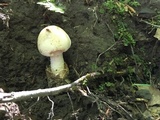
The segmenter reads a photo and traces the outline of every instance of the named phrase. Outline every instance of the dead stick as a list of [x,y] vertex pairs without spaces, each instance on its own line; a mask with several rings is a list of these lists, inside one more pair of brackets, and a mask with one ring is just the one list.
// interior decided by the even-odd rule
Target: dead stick
[[14,92],[8,93],[0,93],[0,103],[5,102],[12,102],[28,99],[32,98],[45,96],[52,95],[56,95],[62,92],[66,91],[75,86],[77,86],[81,84],[80,82],[83,82],[81,81],[92,79],[96,77],[96,76],[100,76],[101,74],[97,72],[92,72],[94,73],[89,73],[85,75],[73,82],[73,83],[60,86],[51,88],[42,89],[27,91]]
[[8,6],[10,4],[6,3],[0,3],[0,6]]

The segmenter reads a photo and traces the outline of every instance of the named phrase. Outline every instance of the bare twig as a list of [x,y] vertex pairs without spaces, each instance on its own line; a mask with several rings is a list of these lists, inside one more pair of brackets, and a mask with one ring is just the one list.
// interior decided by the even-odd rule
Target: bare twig
[[96,60],[96,66],[97,66],[99,59],[101,56],[102,55],[114,47],[117,43],[116,41],[115,43],[111,45],[111,46],[101,53],[99,54]]
[[160,28],[160,25],[153,24],[145,20],[140,20],[140,22],[143,22],[156,28]]
[[0,3],[0,6],[8,6],[10,4],[6,3]]
[[52,95],[56,95],[60,93],[68,90],[73,87],[75,87],[81,85],[81,83],[82,81],[92,79],[96,77],[96,76],[100,76],[101,74],[98,72],[92,72],[94,73],[89,73],[85,75],[73,82],[73,83],[60,86],[51,88],[42,89],[27,91],[14,92],[8,93],[0,93],[0,100],[1,104],[3,102],[18,101],[22,100],[29,99],[37,97]]
[[54,101],[49,98],[51,97],[47,96],[48,100],[52,103],[52,108],[51,106],[50,112],[47,119],[53,120],[52,119],[54,116]]
[[78,120],[78,118],[76,114],[74,109],[73,102],[69,93],[68,91],[67,94],[69,98],[71,105],[75,118],[75,120]]

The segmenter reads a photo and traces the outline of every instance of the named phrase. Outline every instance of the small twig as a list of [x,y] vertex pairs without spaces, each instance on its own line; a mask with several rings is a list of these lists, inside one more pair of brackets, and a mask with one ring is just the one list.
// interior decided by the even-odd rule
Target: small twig
[[98,108],[99,112],[104,115],[107,116],[106,111],[103,110],[107,107],[109,108],[107,109],[109,109],[116,112],[122,116],[124,115],[118,110],[121,109],[126,113],[127,113],[127,117],[128,115],[130,119],[133,120],[132,114],[131,114],[120,105],[115,102],[108,99],[103,100],[102,98],[96,95],[90,91],[88,87],[87,86],[87,91],[84,90],[83,89],[83,93],[85,91],[86,92],[85,95],[84,94],[84,93],[81,94],[85,96],[86,97],[87,97],[91,99],[93,103],[96,103]]
[[97,7],[99,6],[95,6],[93,9],[89,8],[87,9],[92,10],[93,14],[95,17],[95,21],[93,25],[93,29],[96,25],[98,20],[98,16],[96,10],[97,12]]
[[127,112],[127,114],[130,118],[131,120],[135,120],[134,119],[131,114],[120,105],[117,106],[120,107],[126,114]]
[[91,94],[91,92],[88,86],[86,86],[88,93],[89,94]]
[[48,99],[52,104],[49,114],[47,119],[53,120],[52,119],[54,116],[54,101],[49,98],[51,97],[47,96]]
[[[106,27],[107,26],[111,33],[113,38],[114,38],[114,33],[112,29],[111,28],[108,23],[105,23]],[[114,41],[115,42],[116,42],[115,38]]]
[[78,120],[78,118],[75,112],[72,100],[70,95],[68,91],[67,94],[69,98],[73,112],[76,120]]
[[154,44],[150,58],[151,58],[151,62],[153,62],[153,57],[155,56],[157,48],[159,47],[159,40],[156,40],[155,44]]
[[79,89],[79,90],[82,94],[84,96],[89,98],[89,100],[90,98],[92,102],[97,104],[97,105],[99,112],[103,114],[104,115],[106,115],[106,111],[105,113],[102,109],[106,106],[110,108],[112,110],[117,112],[119,111],[117,111],[108,104],[108,103],[101,100],[100,99],[98,96],[91,92],[88,86],[87,87],[86,86],[87,90],[83,90]]
[[99,54],[96,60],[96,67],[98,64],[99,59],[101,56],[102,55],[111,49],[113,48],[111,47],[113,47],[118,43],[116,42],[113,44],[103,52]]
[[[139,72],[138,71],[138,67],[137,60],[136,61],[135,57],[133,57],[136,69],[135,68],[135,73]],[[131,49],[132,55],[135,56],[135,53],[132,45],[130,45]],[[140,82],[141,80],[137,74],[136,75],[137,78]]]
[[38,97],[36,102],[29,107],[28,110],[30,111],[31,108],[37,104],[40,99],[40,97]]
[[143,22],[154,27],[159,28],[160,28],[160,25],[156,25],[144,20],[140,20],[140,22]]

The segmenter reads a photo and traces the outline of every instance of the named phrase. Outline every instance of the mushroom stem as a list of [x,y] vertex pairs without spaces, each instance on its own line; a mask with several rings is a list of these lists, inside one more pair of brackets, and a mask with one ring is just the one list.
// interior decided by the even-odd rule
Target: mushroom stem
[[55,55],[50,57],[50,61],[51,63],[50,64],[52,73],[56,76],[58,76],[56,75],[62,76],[60,75],[61,73],[64,69],[64,63],[63,54],[60,52],[58,52],[53,54]]

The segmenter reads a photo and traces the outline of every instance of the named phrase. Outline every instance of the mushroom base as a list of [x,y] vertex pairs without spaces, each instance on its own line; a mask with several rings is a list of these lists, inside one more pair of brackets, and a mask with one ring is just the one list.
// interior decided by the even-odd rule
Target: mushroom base
[[68,73],[69,75],[69,70],[67,65],[68,64],[64,63],[64,68],[62,72],[61,70],[61,73],[57,75],[53,74],[50,67],[47,67],[46,69],[46,73],[48,82],[48,86],[51,87],[55,86],[59,86],[65,83],[67,83],[66,79],[67,80]]

